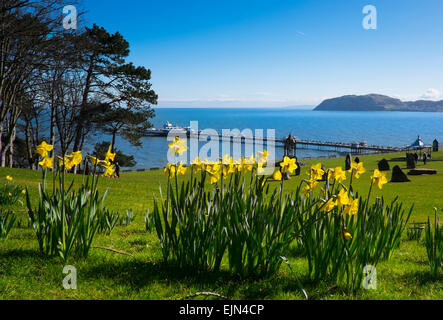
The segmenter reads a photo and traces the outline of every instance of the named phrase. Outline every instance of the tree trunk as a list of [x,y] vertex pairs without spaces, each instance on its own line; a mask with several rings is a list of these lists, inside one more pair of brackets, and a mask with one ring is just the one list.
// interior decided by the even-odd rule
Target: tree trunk
[[111,152],[115,153],[115,149],[116,135],[117,132],[115,131],[114,130],[113,135],[111,147]]
[[26,140],[26,144],[27,156],[30,169],[33,170],[35,169],[34,164],[32,149],[32,145],[30,135],[30,129],[29,122],[26,122],[25,136]]
[[4,167],[2,168],[6,167],[6,153],[8,149],[6,146],[5,149],[4,147],[1,153],[1,167]]
[[14,162],[13,155],[14,157],[14,144],[16,137],[16,128],[14,127],[12,136],[11,141],[9,148],[9,168],[13,168]]
[[3,146],[3,122],[0,122],[0,154],[1,154]]

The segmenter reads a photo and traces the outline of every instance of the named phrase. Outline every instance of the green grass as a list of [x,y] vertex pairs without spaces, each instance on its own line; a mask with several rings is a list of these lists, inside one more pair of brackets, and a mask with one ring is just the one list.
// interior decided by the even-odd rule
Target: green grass
[[[127,209],[133,209],[137,214],[135,222],[128,227],[118,226],[110,236],[99,235],[93,245],[108,247],[130,253],[133,257],[99,249],[93,249],[87,260],[73,260],[68,263],[78,268],[78,290],[69,291],[62,288],[63,265],[58,258],[47,258],[39,254],[37,241],[33,230],[27,228],[26,211],[25,206],[17,205],[13,208],[23,223],[20,228],[14,228],[6,241],[0,241],[0,299],[176,299],[202,291],[216,292],[234,299],[303,299],[294,276],[286,265],[282,264],[279,274],[269,279],[254,279],[242,280],[224,270],[214,273],[195,274],[191,271],[182,270],[163,264],[159,242],[155,234],[145,233],[144,216],[147,209],[153,209],[153,195],[159,196],[159,183],[165,187],[166,181],[162,171],[123,173],[121,179],[100,178],[99,189],[111,188],[107,200],[107,206],[123,215]],[[424,246],[416,241],[407,241],[404,234],[404,239],[391,260],[379,264],[377,268],[378,289],[369,291],[361,290],[357,297],[351,297],[331,283],[312,284],[307,279],[307,261],[294,249],[286,254],[297,276],[312,299],[443,299],[443,278],[432,279]],[[398,184],[390,183],[384,186],[383,190],[374,190],[372,198],[383,196],[387,200],[393,200],[397,195],[407,209],[414,204],[414,210],[411,221],[424,222],[434,214],[433,207],[438,208],[441,217],[443,206],[443,152],[433,153],[433,160],[425,166],[439,171],[437,175],[410,177],[411,182]],[[406,172],[404,161],[397,159],[405,155],[360,156],[368,172],[355,182],[353,187],[365,196],[369,189],[370,176],[383,156],[390,161],[391,168],[398,164]],[[33,203],[37,201],[37,187],[41,180],[41,172],[15,169],[0,169],[0,183],[4,183],[6,175],[13,176],[15,184],[28,185]],[[294,177],[284,185],[286,192],[292,192],[306,175],[307,167],[302,167],[302,177]],[[344,159],[320,160],[326,167],[344,166]],[[67,179],[80,183],[82,177],[69,175]],[[309,165],[320,161],[305,161]]]

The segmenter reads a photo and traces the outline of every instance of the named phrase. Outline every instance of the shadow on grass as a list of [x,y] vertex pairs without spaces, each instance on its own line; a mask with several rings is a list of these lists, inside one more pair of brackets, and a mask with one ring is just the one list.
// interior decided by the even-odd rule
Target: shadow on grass
[[3,259],[31,259],[46,260],[50,259],[43,255],[38,251],[31,249],[15,249],[4,251],[0,249],[0,260]]
[[[237,298],[249,300],[261,299],[269,299],[278,296],[286,297],[290,295],[299,299],[305,299],[296,278],[291,274],[287,276],[278,275],[270,277],[261,278],[257,277],[242,278],[228,271],[209,272],[203,271],[198,272],[190,269],[183,269],[171,264],[160,262],[146,262],[134,260],[130,261],[102,263],[92,266],[82,272],[82,277],[92,280],[102,278],[109,279],[117,285],[128,286],[133,290],[138,291],[153,283],[164,282],[171,287],[171,296],[175,294],[176,283],[180,282],[180,287],[187,287],[197,291],[212,291],[231,298]],[[346,294],[345,292],[329,283],[317,283],[310,280],[307,275],[299,278],[310,299],[320,299],[332,294]]]
[[402,157],[398,158],[392,158],[387,161],[389,162],[402,162],[402,161],[406,162],[406,157]]
[[[165,284],[170,288],[166,294],[170,294],[170,298],[182,298],[181,296],[177,297],[177,288],[188,288],[191,292],[206,291],[216,292],[232,299],[258,300],[279,298],[286,299],[304,299],[299,283],[293,274],[284,275],[280,274],[275,276],[262,278],[256,277],[242,278],[226,270],[215,272],[196,271],[189,269],[183,269],[171,264],[160,262],[147,262],[134,259],[122,261],[111,260],[105,262],[101,260],[78,261],[82,279],[95,280],[105,279],[119,286],[128,287],[130,291],[137,292],[153,284],[161,282]],[[56,257],[48,258],[37,250],[27,249],[15,249],[4,252],[0,249],[0,274],[7,274],[18,265],[29,266],[45,266],[62,263],[60,259]],[[312,282],[307,275],[299,276],[299,280],[310,299],[322,299],[333,294],[338,294],[343,297],[347,296],[346,292],[329,282]],[[161,298],[165,298],[163,293]]]
[[44,255],[37,250],[31,249],[17,249],[9,250],[5,251],[0,249],[0,273],[4,272],[11,273],[14,271],[21,270],[35,266],[39,267],[58,264],[59,265],[63,265],[60,259],[56,257],[48,257]]
[[405,282],[412,283],[417,283],[419,286],[424,287],[433,284],[440,284],[443,280],[443,275],[441,274],[436,277],[433,277],[430,271],[430,270],[426,271],[418,271],[407,273],[401,276],[401,277]]

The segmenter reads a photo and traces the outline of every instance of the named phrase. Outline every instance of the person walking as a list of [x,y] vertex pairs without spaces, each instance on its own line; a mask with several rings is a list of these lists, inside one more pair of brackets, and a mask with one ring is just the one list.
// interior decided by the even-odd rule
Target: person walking
[[116,162],[115,165],[115,174],[117,178],[120,178],[120,167],[118,162]]

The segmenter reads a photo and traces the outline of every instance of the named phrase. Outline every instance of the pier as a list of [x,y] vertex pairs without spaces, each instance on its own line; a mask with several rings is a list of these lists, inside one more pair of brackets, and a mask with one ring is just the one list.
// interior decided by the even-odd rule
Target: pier
[[[368,145],[364,143],[327,142],[321,141],[306,140],[295,138],[297,149],[311,149],[322,151],[346,152],[355,154],[376,153],[394,153],[406,150],[404,148],[385,146]],[[173,134],[190,137],[191,135],[196,136],[217,137],[223,141],[229,140],[234,143],[253,143],[256,141],[265,141],[266,144],[273,143],[276,147],[280,147],[284,148],[285,144],[286,138],[271,138],[253,137],[237,136],[217,134],[217,135],[202,133],[204,132],[194,133],[183,130],[171,130],[172,136]],[[146,135],[148,137],[167,137],[170,132],[159,130],[157,132]]]

